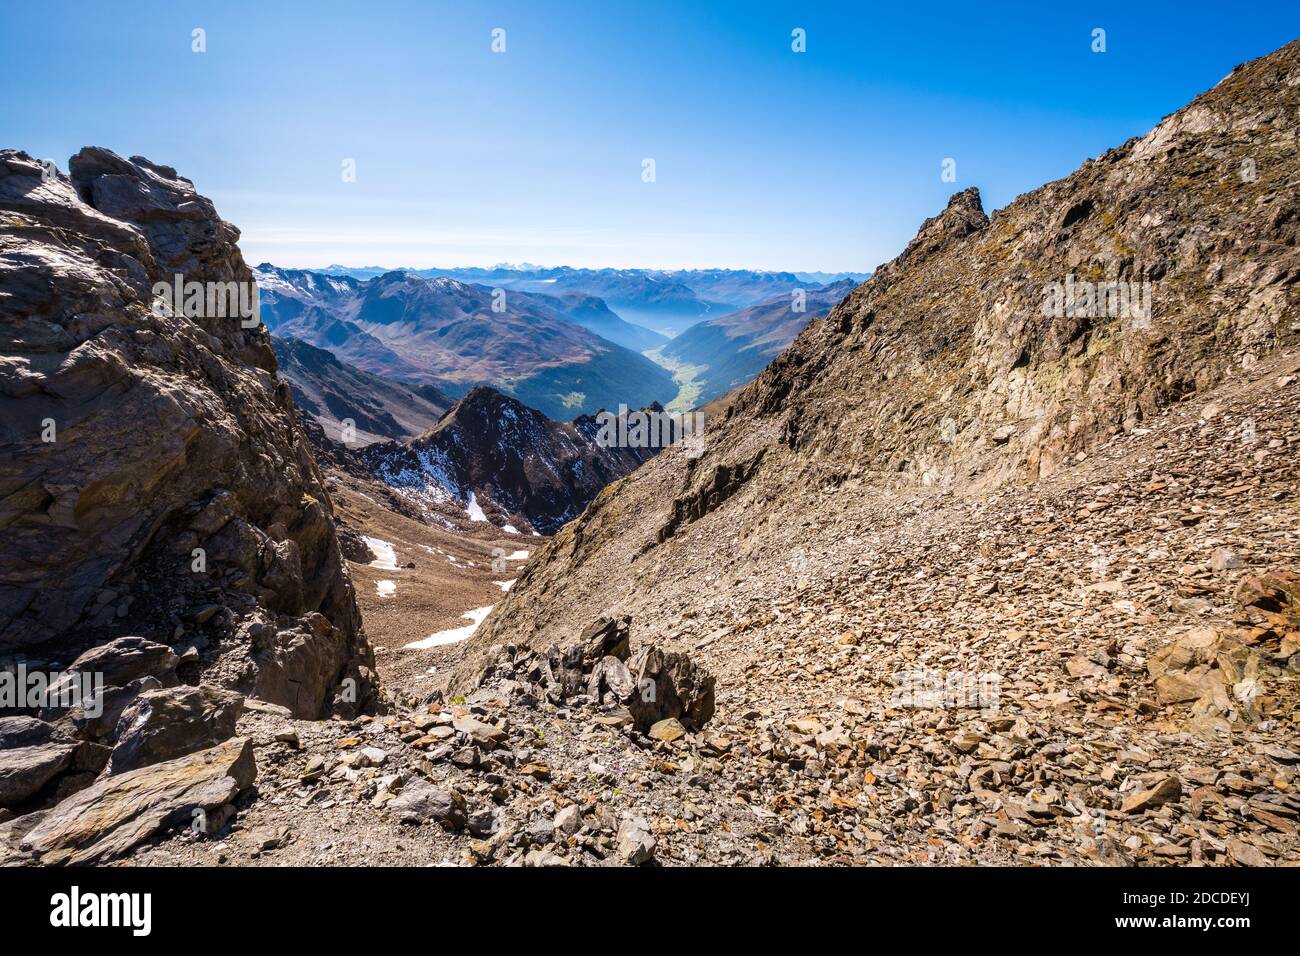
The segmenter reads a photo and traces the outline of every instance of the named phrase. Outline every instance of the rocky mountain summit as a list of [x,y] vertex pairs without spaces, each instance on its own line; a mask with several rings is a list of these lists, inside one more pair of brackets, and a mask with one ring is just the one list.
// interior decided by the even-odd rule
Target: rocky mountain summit
[[363,449],[357,457],[375,477],[407,494],[424,506],[473,503],[468,509],[472,519],[485,520],[522,531],[550,534],[581,512],[603,487],[629,473],[659,449],[599,445],[595,419],[587,415],[572,423],[559,423],[494,389],[482,385],[474,389],[426,433],[406,442],[383,442]]
[[[103,148],[85,148],[71,159],[67,175],[14,150],[0,151],[0,523],[0,673],[59,674],[79,691],[50,706],[33,708],[28,685],[10,686],[1,728],[0,813],[51,813],[35,840],[53,855],[86,860],[107,840],[121,850],[191,810],[216,811],[252,781],[253,754],[229,741],[243,703],[279,706],[297,717],[354,716],[374,700],[373,659],[335,532],[330,500],[296,419],[288,385],[278,381],[270,339],[253,314],[228,309],[256,288],[236,244],[239,233],[175,170],[138,157],[126,160]],[[198,774],[191,765],[199,751],[207,755]]]

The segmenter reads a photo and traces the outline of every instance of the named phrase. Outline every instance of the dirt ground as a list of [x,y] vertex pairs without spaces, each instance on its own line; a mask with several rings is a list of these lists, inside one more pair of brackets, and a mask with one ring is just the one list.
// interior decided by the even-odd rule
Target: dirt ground
[[[429,692],[435,677],[459,658],[460,650],[455,643],[414,650],[405,646],[441,632],[470,625],[466,612],[497,604],[505,593],[500,583],[514,580],[526,561],[521,552],[535,553],[547,539],[529,534],[508,534],[488,523],[451,520],[454,530],[431,526],[385,508],[377,497],[380,490],[353,476],[333,473],[329,484],[337,516],[365,536],[392,544],[396,554],[397,570],[348,561],[366,629],[374,648],[383,685],[419,695]],[[379,582],[392,582],[392,593],[381,594]]]

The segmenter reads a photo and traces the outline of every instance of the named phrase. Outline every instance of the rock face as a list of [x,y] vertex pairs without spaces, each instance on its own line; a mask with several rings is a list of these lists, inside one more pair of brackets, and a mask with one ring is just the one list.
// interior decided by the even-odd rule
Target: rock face
[[[252,299],[252,275],[237,249],[238,232],[176,171],[138,157],[127,160],[100,148],[86,148],[70,160],[70,176],[49,173],[21,151],[0,152],[0,656],[21,652],[61,662],[122,635],[138,635],[159,644],[201,643],[205,648],[191,677],[250,693],[266,693],[306,717],[332,709],[353,712],[367,699],[373,661],[338,544],[329,499],[298,424],[287,386],[279,382],[268,334],[236,304]],[[178,275],[184,284],[200,283],[199,305],[168,308],[155,302],[155,283],[173,283]]]
[[[1300,43],[1243,66],[1147,134],[1089,161],[1071,176],[1029,192],[988,218],[974,188],[958,193],[900,254],[807,330],[738,396],[722,420],[710,422],[700,458],[670,448],[603,494],[541,550],[474,637],[460,676],[468,681],[493,643],[570,641],[592,616],[628,613],[673,637],[681,601],[710,573],[735,582],[797,563],[789,556],[835,544],[811,538],[809,528],[833,494],[978,492],[1053,475],[1124,435],[1138,433],[1166,407],[1299,340],[1297,277],[1300,273],[1300,166],[1294,150],[1294,118],[1300,105]],[[1128,309],[1105,284],[1136,283]],[[1091,307],[1082,284],[1092,282]]]

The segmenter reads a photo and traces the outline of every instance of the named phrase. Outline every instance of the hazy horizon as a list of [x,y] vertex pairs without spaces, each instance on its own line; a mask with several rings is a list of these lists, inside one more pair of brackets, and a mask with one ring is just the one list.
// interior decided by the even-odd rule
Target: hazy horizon
[[488,264],[478,262],[450,265],[443,263],[420,265],[405,263],[392,265],[376,262],[361,264],[331,262],[324,264],[293,265],[268,259],[254,261],[252,257],[246,255],[246,260],[256,266],[267,264],[281,268],[318,272],[334,269],[357,271],[380,269],[387,271],[458,271],[475,269],[484,270],[543,271],[566,268],[589,271],[687,272],[729,271],[763,273],[819,274],[844,276],[868,274],[875,270],[778,269],[743,266],[721,266],[703,265],[669,269],[637,265],[612,265],[574,266],[569,263],[499,262]]

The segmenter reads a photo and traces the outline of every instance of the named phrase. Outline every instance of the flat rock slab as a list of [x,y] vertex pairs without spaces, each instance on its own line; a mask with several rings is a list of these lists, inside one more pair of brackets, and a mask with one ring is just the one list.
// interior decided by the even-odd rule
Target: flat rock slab
[[71,764],[76,748],[70,745],[58,744],[49,744],[42,746],[26,746],[0,751],[0,807],[17,804],[36,794],[43,786]]
[[57,805],[22,841],[22,845],[48,864],[93,864],[122,855],[164,829],[190,819],[196,809],[209,813],[228,803],[253,783],[257,771],[252,745],[246,738],[235,738],[210,749],[101,780]]

